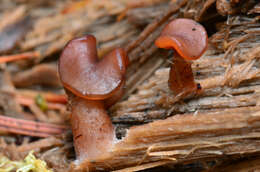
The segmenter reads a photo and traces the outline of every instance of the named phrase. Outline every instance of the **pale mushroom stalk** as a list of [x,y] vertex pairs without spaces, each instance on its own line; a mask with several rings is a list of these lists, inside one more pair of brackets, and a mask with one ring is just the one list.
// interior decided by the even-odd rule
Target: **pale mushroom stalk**
[[86,158],[94,158],[101,155],[105,152],[111,148],[116,139],[115,136],[114,128],[110,119],[105,109],[103,101],[98,101],[88,100],[78,97],[72,98],[72,102],[71,113],[74,115],[71,119],[71,125],[72,127],[74,144],[77,157],[80,157],[80,161]]

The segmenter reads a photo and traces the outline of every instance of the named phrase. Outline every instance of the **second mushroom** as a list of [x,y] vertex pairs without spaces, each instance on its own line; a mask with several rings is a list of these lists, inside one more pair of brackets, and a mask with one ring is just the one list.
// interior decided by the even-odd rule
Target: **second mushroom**
[[207,48],[208,40],[207,33],[203,26],[196,22],[190,19],[186,19],[180,18],[181,19],[176,19],[167,24],[161,33],[161,35],[157,39],[155,43],[157,47],[167,49],[172,49],[176,50],[175,55],[173,59],[168,83],[170,88],[175,95],[182,94],[190,93],[196,91],[200,88],[199,84],[196,84],[192,71],[191,64],[190,60],[195,60],[202,56]]

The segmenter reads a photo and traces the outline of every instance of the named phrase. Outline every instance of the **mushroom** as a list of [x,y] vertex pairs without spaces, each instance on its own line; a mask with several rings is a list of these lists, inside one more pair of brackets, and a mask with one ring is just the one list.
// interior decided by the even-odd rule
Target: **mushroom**
[[175,54],[170,71],[169,81],[168,82],[169,86],[173,93],[177,95],[181,93],[189,93],[201,89],[199,84],[195,83],[190,61],[198,59],[204,53],[207,48],[208,40],[207,34],[203,26],[196,22],[190,19],[179,18],[172,21],[166,25],[161,34],[157,39],[155,43],[157,47],[167,49],[174,49],[176,50]]
[[128,64],[128,58],[125,52],[122,48],[116,48],[100,60],[97,55],[95,36],[89,35],[84,37],[75,39],[69,42],[64,49],[59,60],[58,68],[61,81],[69,95],[73,93],[73,96],[69,96],[71,105],[71,122],[75,149],[77,157],[79,161],[86,159],[94,159],[108,152],[112,147],[116,140],[114,127],[105,109],[110,106],[120,99],[122,94],[125,78],[126,68]]

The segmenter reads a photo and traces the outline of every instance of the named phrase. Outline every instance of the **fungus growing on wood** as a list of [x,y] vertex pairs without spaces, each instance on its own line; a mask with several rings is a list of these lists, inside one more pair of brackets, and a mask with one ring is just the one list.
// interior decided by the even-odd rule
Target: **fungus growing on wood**
[[172,64],[168,83],[170,88],[174,93],[174,94],[187,93],[200,89],[200,85],[195,83],[192,71],[191,64],[190,60],[195,60],[201,57],[207,48],[208,40],[207,34],[203,26],[196,22],[190,19],[175,19],[165,26],[161,34],[157,39],[155,43],[157,47],[167,49],[172,49],[176,50],[175,56],[174,56]]
[[75,149],[78,160],[90,159],[94,159],[108,152],[116,140],[114,128],[110,119],[106,111],[106,107],[110,106],[120,99],[122,94],[123,86],[125,82],[125,78],[126,68],[128,64],[128,58],[124,50],[120,48],[117,48],[101,59],[98,58],[97,54],[95,37],[91,35],[87,35],[87,36],[70,41],[63,51],[59,60],[59,66],[58,64],[60,78],[66,90],[74,94],[76,96],[71,96],[71,122]]

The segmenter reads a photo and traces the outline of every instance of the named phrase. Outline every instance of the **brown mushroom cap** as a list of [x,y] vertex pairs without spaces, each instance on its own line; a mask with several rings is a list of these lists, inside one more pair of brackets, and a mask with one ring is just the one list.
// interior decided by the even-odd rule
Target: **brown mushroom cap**
[[190,19],[175,19],[165,26],[159,38],[157,39],[155,43],[159,48],[170,49],[174,48],[184,59],[189,60],[195,60],[199,58],[204,52],[207,48],[207,33],[202,25]]
[[109,97],[119,90],[121,85],[125,79],[124,76],[128,62],[128,58],[125,52],[122,48],[117,48],[101,59],[98,58],[97,54],[96,45],[96,41],[95,37],[91,35],[86,36],[81,38],[75,39],[69,42],[63,51],[59,60],[59,72],[61,81],[66,88],[76,95],[87,99],[96,100],[101,100],[105,99]]

